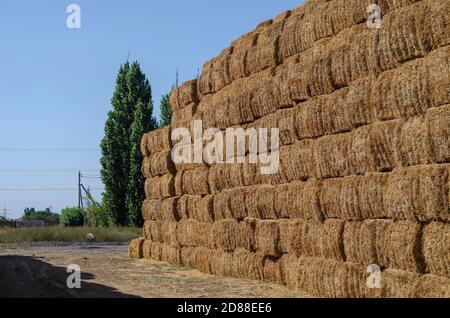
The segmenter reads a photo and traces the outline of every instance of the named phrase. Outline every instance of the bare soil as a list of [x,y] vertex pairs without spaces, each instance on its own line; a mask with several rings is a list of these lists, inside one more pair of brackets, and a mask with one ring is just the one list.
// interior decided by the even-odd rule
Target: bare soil
[[[41,243],[37,244],[18,244],[0,245],[0,298],[35,297],[67,298],[71,297],[82,298],[138,297],[155,298],[200,298],[205,297],[256,298],[307,297],[304,295],[281,286],[254,281],[230,278],[223,278],[204,274],[194,269],[182,266],[175,266],[147,260],[132,260],[127,257],[127,244],[104,244],[100,243],[82,244]],[[65,283],[69,275],[65,270],[70,263],[80,266],[82,274],[81,289],[69,289]]]

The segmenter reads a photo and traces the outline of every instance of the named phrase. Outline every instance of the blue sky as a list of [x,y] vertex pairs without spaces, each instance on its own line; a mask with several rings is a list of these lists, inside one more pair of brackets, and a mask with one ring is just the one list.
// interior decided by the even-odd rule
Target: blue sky
[[[103,0],[42,0],[36,1],[8,0],[1,3],[0,20],[0,209],[7,208],[9,217],[20,217],[25,207],[31,206],[41,209],[51,206],[53,211],[58,212],[65,207],[77,204],[77,174],[78,168],[88,175],[99,175],[99,144],[103,134],[103,125],[108,111],[118,68],[126,59],[138,60],[152,85],[155,110],[157,117],[160,96],[168,91],[174,82],[178,70],[180,83],[196,77],[204,62],[217,55],[233,40],[254,28],[257,24],[282,12],[303,4],[301,0],[226,0],[194,0],[190,1],[172,0],[160,1],[146,0],[111,1]],[[73,2],[81,7],[81,29],[68,29],[66,8]],[[91,187],[96,198],[101,199],[102,185],[99,179],[85,179],[84,184]],[[63,191],[36,191],[43,188],[67,189]]]

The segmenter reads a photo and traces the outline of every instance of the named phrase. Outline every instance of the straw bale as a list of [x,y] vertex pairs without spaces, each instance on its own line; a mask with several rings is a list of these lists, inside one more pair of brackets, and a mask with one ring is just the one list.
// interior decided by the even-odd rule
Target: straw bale
[[229,220],[217,221],[213,224],[213,231],[214,241],[217,248],[226,251],[232,251],[236,249],[238,242],[239,224],[236,220],[232,219],[227,219]]
[[388,179],[386,191],[384,196],[385,208],[390,218],[399,219],[417,220],[422,222],[431,221],[449,221],[448,206],[449,202],[448,187],[448,167],[445,165],[429,165],[427,166],[419,166],[408,168],[400,168],[395,170]]
[[428,272],[439,276],[450,277],[450,225],[447,223],[433,222],[425,226],[423,233],[423,254]]
[[201,247],[197,247],[196,249],[195,247],[195,256],[196,268],[200,271],[208,274],[212,274],[212,262],[214,255],[214,251],[206,248]]
[[207,222],[211,223],[214,222],[214,195],[209,195],[194,199],[192,204],[188,205],[189,213],[190,218],[194,219],[200,222]]
[[181,264],[192,267],[196,267],[196,248],[194,247],[184,247],[182,248],[181,249],[180,257],[181,261]]
[[233,54],[234,48],[230,47],[223,50],[218,57],[214,58],[212,67],[211,76],[211,80],[213,84],[213,91],[216,92],[228,85],[232,82],[230,73],[229,68],[231,56]]
[[365,287],[366,274],[362,267],[351,263],[344,263],[328,259],[302,257],[299,260],[298,267],[298,283],[297,288],[306,291],[315,296],[321,297],[344,298],[358,298],[365,297]]
[[426,119],[428,127],[430,147],[431,147],[433,156],[433,162],[438,163],[446,163],[450,162],[450,105],[446,105],[441,107],[429,110],[426,115]]
[[351,121],[348,108],[346,104],[349,91],[349,88],[345,88],[338,90],[331,94],[324,97],[324,101],[321,109],[321,113],[318,117],[320,118],[323,129],[325,135],[342,133],[347,132],[353,129],[353,125]]
[[285,176],[283,178],[279,177],[280,181],[278,183],[306,180],[314,176],[314,165],[313,148],[314,142],[310,140],[303,140],[293,144],[293,145],[282,147],[280,151],[280,168],[277,174]]
[[399,9],[395,14],[390,14],[383,17],[382,24],[382,28],[380,29],[377,50],[381,70],[385,70],[392,69],[398,66],[402,63],[412,59],[424,56],[427,51],[421,43],[419,33],[417,29],[422,24],[418,21],[423,13],[423,6],[420,2],[419,4]]
[[280,265],[284,284],[293,289],[297,288],[298,274],[297,272],[298,258],[293,255],[288,254],[284,254],[280,259]]
[[160,202],[160,207],[159,215],[161,216],[161,220],[166,221],[178,221],[180,217],[179,217],[177,209],[177,206],[179,198],[178,197],[174,197],[172,198],[168,198],[161,201]]
[[211,264],[211,270],[212,274],[219,276],[232,276],[233,272],[233,254],[234,253],[221,250],[215,250],[213,254],[210,256],[212,257]]
[[143,238],[137,238],[139,239],[132,240],[130,243],[128,250],[128,254],[130,258],[137,259],[142,259],[143,257],[143,246],[145,239]]
[[229,204],[229,192],[225,191],[223,191],[214,195],[213,201],[214,211],[214,218],[215,222],[224,220],[230,217],[231,215]]
[[165,221],[161,222],[161,229],[162,239],[163,243],[175,247],[179,246],[179,244],[177,238],[177,230],[178,222],[176,221]]
[[[382,218],[387,216],[384,206],[384,195],[389,174],[383,173],[374,173],[363,176],[352,176],[340,179],[334,181],[326,180],[323,184],[321,203],[324,208],[325,215],[329,218],[340,218],[346,220],[358,220]],[[333,202],[334,198],[337,201]]]
[[432,151],[427,120],[422,116],[412,118],[403,124],[399,133],[397,144],[399,158],[403,166],[408,166],[432,163]]
[[142,249],[142,258],[149,260],[152,259],[151,250],[151,246],[152,248],[153,242],[150,240],[146,240],[143,242]]
[[153,260],[157,261],[161,261],[162,249],[162,243],[155,242],[152,244],[151,251],[151,255]]
[[187,195],[184,195],[178,198],[180,199],[177,202],[177,213],[180,219],[187,219],[190,217],[189,214],[189,200],[191,196]]
[[423,46],[430,50],[434,50],[440,47],[447,46],[450,42],[450,35],[448,29],[450,23],[449,19],[450,5],[447,0],[429,0],[423,2],[422,8],[419,8],[420,4],[418,4],[416,8],[411,7],[411,11],[417,10],[421,10],[419,15],[418,11],[414,12],[419,16],[420,22],[417,23],[416,28]]
[[278,55],[279,47],[279,42],[280,36],[282,32],[284,23],[283,22],[279,23],[273,23],[260,32],[259,36],[258,36],[256,45],[249,48],[247,52],[246,63],[246,70],[251,74],[257,73],[269,67],[275,66],[281,63],[280,59]]
[[392,170],[400,165],[397,148],[397,142],[402,123],[399,119],[385,122],[377,122],[373,124],[359,128],[353,134],[351,143],[351,147],[353,152],[350,156],[350,169],[353,174],[364,174],[370,172],[386,172]]
[[319,179],[339,177],[350,175],[350,155],[352,152],[352,133],[346,133],[337,135],[321,137],[315,142],[313,152],[316,171],[316,177]]
[[198,103],[199,99],[197,95],[197,80],[195,79],[186,82],[179,87],[178,90],[178,105],[182,108],[192,103]]
[[283,184],[274,187],[274,202],[275,214],[279,216],[281,218],[289,218],[289,214],[290,206],[293,203],[289,201],[291,197],[290,194],[290,189],[291,185],[289,184]]
[[354,81],[362,78],[368,75],[372,75],[377,73],[377,61],[374,52],[377,46],[378,30],[374,29],[368,28],[366,24],[359,24],[339,34],[332,39],[328,46],[332,77],[335,87],[339,88],[347,86]]
[[319,137],[325,135],[324,130],[322,119],[322,107],[326,99],[322,97],[316,97],[298,105],[294,108],[295,116],[295,128],[299,139],[314,138]]
[[386,13],[394,11],[419,1],[421,0],[378,0],[378,4],[382,10],[382,12]]
[[258,184],[262,183],[261,182],[261,175],[260,170],[256,164],[250,163],[249,162],[248,157],[247,157],[245,163],[241,165],[242,180],[244,185],[246,186],[250,186]]
[[265,255],[262,253],[253,253],[248,251],[244,249],[238,249],[233,253],[234,263],[234,267],[237,268],[238,272],[241,273],[239,276],[244,278],[258,280],[264,280],[264,269]]
[[416,295],[416,287],[420,277],[417,273],[414,273],[396,269],[386,269],[382,274],[382,296],[388,298],[415,298],[419,295]]
[[248,217],[251,217],[261,219],[276,219],[279,217],[276,213],[276,210],[274,204],[274,195],[273,186],[265,185],[251,187],[247,190],[245,198],[245,204]]
[[[193,119],[193,117],[196,111],[196,104],[192,103],[177,111],[174,111],[172,117],[172,129],[181,128],[187,128],[189,129]],[[175,143],[174,139],[172,142]]]
[[179,104],[178,103],[178,99],[179,89],[177,88],[173,88],[170,94],[169,99],[170,104],[173,111],[177,111],[181,108]]
[[425,298],[450,298],[450,280],[448,277],[444,277],[432,275],[424,275],[419,278],[417,285],[415,293],[416,297]]
[[160,191],[159,191],[161,198],[167,198],[172,197],[176,195],[175,191],[174,180],[174,176],[170,174],[167,174],[159,178],[158,182]]
[[290,199],[288,200],[292,203],[288,207],[289,218],[301,218],[307,220],[315,220],[320,222],[324,219],[319,201],[320,188],[321,186],[319,181],[312,179],[307,182],[295,182],[291,183],[289,194]]
[[375,112],[371,105],[371,97],[372,87],[375,80],[374,78],[369,76],[353,82],[349,88],[348,94],[346,98],[345,105],[351,123],[354,128],[364,125],[370,124],[375,121]]
[[146,220],[144,223],[144,236],[146,240],[149,240],[153,242],[163,242],[163,238],[162,227],[161,221],[154,221]]
[[144,157],[160,152],[169,151],[172,145],[171,140],[171,126],[167,126],[162,128],[155,130],[144,135],[141,141],[141,152]]
[[245,218],[243,221],[239,222],[238,235],[237,246],[240,248],[244,248],[248,250],[249,251],[255,251],[256,247],[256,241],[255,234],[257,221],[258,220],[249,218]]
[[285,109],[278,110],[275,116],[277,117],[277,127],[279,128],[280,140],[280,144],[281,146],[294,144],[293,143],[297,140],[296,136],[295,121],[295,112],[293,108],[289,108]]
[[283,275],[280,261],[277,259],[270,258],[266,258],[265,262],[264,263],[264,281],[270,282],[272,283],[283,284]]
[[256,230],[255,234],[256,240],[256,249],[266,255],[270,256],[277,257],[281,255],[280,241],[279,222],[278,220],[261,220],[256,223]]
[[234,47],[233,55],[232,53],[229,64],[229,68],[232,81],[234,81],[240,78],[250,75],[247,69],[247,61],[246,63],[248,49],[255,45],[258,37],[258,33],[254,31],[244,35],[230,45]]
[[209,171],[208,167],[202,167],[192,170],[185,170],[182,179],[182,189],[184,193],[192,195],[205,195],[209,194],[208,175]]
[[177,240],[180,246],[185,247],[194,247],[198,246],[198,238],[197,236],[201,234],[197,232],[198,228],[198,221],[191,219],[184,219],[179,221],[176,230],[176,234]]
[[[171,151],[166,151],[164,152],[160,152],[153,154],[150,158],[149,170],[144,170],[144,177],[150,177],[161,176],[165,174],[175,174],[175,167],[171,157]],[[144,169],[148,169],[146,165],[143,165]]]
[[179,265],[182,264],[181,261],[181,248],[179,247],[173,247],[166,244],[161,244],[161,261],[166,263]]
[[213,66],[214,60],[210,60],[203,65],[202,71],[197,83],[197,87],[199,95],[205,95],[213,93],[213,87],[212,76]]

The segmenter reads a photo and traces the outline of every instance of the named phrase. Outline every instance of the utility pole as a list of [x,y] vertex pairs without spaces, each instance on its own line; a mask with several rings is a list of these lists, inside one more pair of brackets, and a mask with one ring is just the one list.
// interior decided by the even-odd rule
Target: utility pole
[[81,209],[82,202],[80,201],[82,200],[81,193],[81,171],[79,171],[78,174],[78,209]]

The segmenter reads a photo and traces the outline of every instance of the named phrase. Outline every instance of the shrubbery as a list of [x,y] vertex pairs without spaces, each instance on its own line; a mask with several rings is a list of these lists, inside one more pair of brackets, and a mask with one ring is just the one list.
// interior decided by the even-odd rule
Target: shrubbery
[[84,214],[82,210],[76,207],[71,208],[67,207],[69,208],[66,208],[61,211],[60,222],[61,225],[69,227],[83,226],[84,224]]

